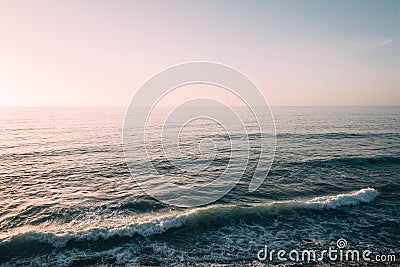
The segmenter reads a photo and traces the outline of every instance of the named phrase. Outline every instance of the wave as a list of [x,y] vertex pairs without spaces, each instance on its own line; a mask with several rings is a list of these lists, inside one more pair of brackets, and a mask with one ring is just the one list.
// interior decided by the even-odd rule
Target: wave
[[326,133],[279,133],[277,134],[277,138],[293,139],[294,138],[311,139],[339,139],[339,140],[343,139],[366,138],[399,138],[400,134],[395,132],[370,133],[359,133],[337,132],[328,132]]
[[91,229],[85,232],[68,232],[64,233],[42,232],[36,232],[32,231],[12,236],[0,242],[0,251],[2,246],[9,244],[11,242],[26,242],[33,241],[50,244],[56,247],[61,247],[66,246],[69,241],[73,241],[77,242],[84,241],[95,241],[99,239],[105,240],[116,237],[132,237],[136,235],[147,237],[163,233],[173,228],[179,228],[186,224],[210,221],[213,217],[226,218],[236,216],[245,218],[248,214],[255,214],[261,211],[267,212],[273,209],[301,209],[324,210],[336,209],[343,206],[357,205],[363,203],[369,203],[379,195],[378,191],[372,188],[366,188],[358,191],[330,196],[326,196],[318,197],[307,200],[296,200],[262,203],[244,206],[236,205],[217,205],[193,209],[179,213],[177,212],[165,215],[160,215],[146,221],[134,223],[128,226],[109,228],[97,228]]
[[105,240],[114,237],[131,237],[136,235],[140,235],[146,237],[163,233],[169,229],[173,228],[177,228],[183,225],[187,218],[196,213],[196,209],[179,214],[173,214],[161,216],[153,219],[129,225],[129,226],[109,228],[97,228],[91,229],[85,232],[79,232],[75,233],[71,232],[62,233],[44,232],[38,232],[32,231],[15,235],[1,242],[0,241],[0,246],[13,241],[19,242],[27,240],[30,241],[36,241],[51,244],[56,247],[61,247],[66,246],[67,243],[72,240],[77,242],[84,241],[89,241],[101,239]]
[[298,202],[298,206],[314,209],[335,209],[339,207],[344,206],[357,205],[361,203],[369,203],[379,195],[378,191],[372,188],[361,189],[361,190],[350,193],[344,194],[340,194],[333,196],[326,196],[314,198],[310,200],[302,202]]
[[400,161],[400,155],[389,155],[391,156],[381,155],[383,156],[359,157],[341,157],[314,159],[303,161],[284,162],[284,161],[279,162],[276,164],[300,165],[323,166],[343,166],[341,165],[357,166],[385,164],[398,164]]
[[[379,133],[365,132],[366,133],[358,132],[340,132],[312,133],[299,133],[281,132],[277,132],[275,136],[280,139],[291,139],[289,140],[298,139],[306,140],[317,139],[329,139],[333,140],[352,139],[357,139],[380,138],[388,138],[392,139],[396,138],[400,138],[400,133],[394,132],[383,132]],[[249,138],[249,140],[253,140],[258,139],[261,137],[273,137],[274,135],[269,134],[265,133],[250,133],[246,135],[244,134],[232,134],[228,136],[219,134],[211,135],[212,138],[222,138],[226,139],[235,138]]]

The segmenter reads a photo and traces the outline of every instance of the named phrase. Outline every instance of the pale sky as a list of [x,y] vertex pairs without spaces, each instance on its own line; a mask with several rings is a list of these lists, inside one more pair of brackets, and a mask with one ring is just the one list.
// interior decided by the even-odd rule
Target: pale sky
[[349,1],[345,0],[333,1],[232,1],[228,0],[206,1],[141,1],[59,0],[55,1],[29,0],[0,0],[0,106],[127,106],[135,91],[150,77],[169,66],[192,61],[212,61],[232,66],[248,76],[258,85],[271,105],[400,105],[400,1]]

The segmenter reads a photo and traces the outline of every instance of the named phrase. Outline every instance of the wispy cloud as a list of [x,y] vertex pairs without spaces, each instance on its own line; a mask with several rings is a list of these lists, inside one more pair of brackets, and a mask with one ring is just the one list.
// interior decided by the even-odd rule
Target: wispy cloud
[[384,46],[389,44],[394,40],[390,39],[386,39],[384,40],[383,40],[378,43],[380,47],[381,46]]

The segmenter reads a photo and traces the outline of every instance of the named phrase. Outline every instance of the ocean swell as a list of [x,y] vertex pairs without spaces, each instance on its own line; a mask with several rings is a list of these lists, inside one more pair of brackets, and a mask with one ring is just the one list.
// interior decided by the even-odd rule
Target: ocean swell
[[344,194],[340,194],[333,196],[326,196],[314,198],[310,200],[299,202],[299,206],[314,209],[335,209],[339,207],[344,206],[357,205],[361,203],[369,203],[379,195],[378,191],[372,188],[365,188],[367,189],[362,189],[358,191],[353,192]]
[[214,217],[221,216],[227,219],[229,216],[242,217],[262,211],[267,212],[272,209],[304,209],[323,210],[336,209],[343,206],[357,205],[363,203],[369,203],[379,195],[378,191],[372,188],[366,188],[358,191],[330,196],[326,196],[318,197],[307,200],[297,200],[263,203],[245,206],[231,205],[216,205],[193,209],[179,213],[155,216],[151,219],[145,221],[133,223],[127,226],[114,226],[111,228],[94,228],[90,229],[85,232],[73,232],[31,231],[12,235],[0,242],[0,249],[8,244],[30,241],[52,244],[52,246],[59,247],[66,246],[68,242],[72,240],[77,242],[84,241],[94,241],[100,239],[109,239],[115,237],[132,237],[136,235],[147,237],[163,233],[173,228],[179,228],[188,223],[193,222],[212,220]]

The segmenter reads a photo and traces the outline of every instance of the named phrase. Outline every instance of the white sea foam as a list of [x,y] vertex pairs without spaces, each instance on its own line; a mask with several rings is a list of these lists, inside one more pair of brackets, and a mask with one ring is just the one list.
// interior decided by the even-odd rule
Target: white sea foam
[[367,188],[357,191],[344,194],[340,194],[332,196],[326,196],[314,198],[310,200],[297,202],[300,206],[313,209],[335,209],[339,207],[344,206],[357,205],[361,203],[369,203],[379,195],[378,191],[372,188]]
[[327,209],[335,209],[342,206],[357,205],[361,203],[368,203],[378,196],[379,192],[372,188],[366,188],[358,191],[330,196],[319,197],[308,200],[299,201],[297,200],[291,201],[273,202],[248,206],[222,205],[216,205],[200,208],[192,209],[185,212],[154,216],[145,220],[139,221],[133,223],[121,225],[115,224],[111,227],[104,227],[107,223],[102,226],[93,226],[84,230],[48,231],[32,231],[10,236],[7,240],[2,240],[2,244],[20,239],[25,239],[48,243],[58,247],[65,246],[70,240],[79,241],[88,241],[101,239],[108,239],[114,237],[131,237],[137,235],[145,236],[146,237],[163,233],[172,228],[178,228],[185,224],[189,218],[193,218],[201,220],[206,220],[216,214],[227,213],[227,215],[232,212],[240,216],[243,212],[252,213],[251,209],[258,209],[281,208],[297,208],[316,209],[320,210]]
[[35,240],[41,242],[50,243],[57,247],[61,247],[66,245],[68,241],[72,240],[77,241],[83,241],[98,240],[99,238],[106,239],[118,236],[122,237],[126,236],[131,237],[135,235],[139,235],[147,237],[150,236],[163,233],[169,229],[173,228],[177,228],[183,225],[188,217],[192,216],[196,213],[196,209],[179,214],[173,214],[156,217],[155,218],[131,224],[127,226],[120,226],[122,227],[115,226],[112,228],[93,228],[83,232],[74,233],[68,232],[64,233],[42,232],[30,232],[23,234],[27,239]]

